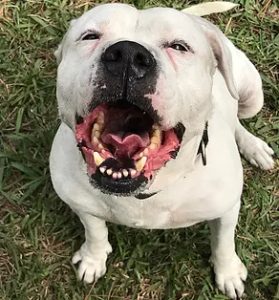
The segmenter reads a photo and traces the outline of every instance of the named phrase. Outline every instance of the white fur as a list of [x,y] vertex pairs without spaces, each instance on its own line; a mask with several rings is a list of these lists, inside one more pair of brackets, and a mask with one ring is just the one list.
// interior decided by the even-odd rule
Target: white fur
[[[245,55],[239,50],[212,24],[198,17],[187,15],[172,9],[156,8],[140,11],[130,6],[121,4],[111,4],[97,7],[87,12],[72,24],[57,52],[59,62],[57,86],[57,94],[60,114],[63,121],[55,137],[50,157],[50,168],[53,185],[60,198],[64,201],[78,214],[85,229],[86,241],[73,258],[74,263],[81,262],[79,268],[79,277],[87,282],[95,281],[106,272],[106,256],[111,250],[107,237],[106,221],[138,228],[172,228],[185,227],[208,220],[211,228],[212,237],[211,241],[212,259],[218,287],[232,299],[242,295],[244,288],[243,283],[248,273],[235,252],[234,232],[237,221],[243,184],[242,167],[237,144],[244,155],[250,162],[267,170],[273,167],[272,151],[265,143],[248,132],[239,123],[237,115],[244,117],[253,115],[262,107],[263,99],[260,78],[257,71]],[[141,44],[151,51],[161,67],[156,93],[149,97],[158,107],[165,129],[182,122],[186,128],[181,148],[176,159],[170,161],[157,174],[154,181],[145,192],[161,191],[153,197],[143,200],[139,200],[133,197],[120,197],[103,194],[89,183],[85,164],[77,148],[73,130],[75,112],[83,113],[96,88],[88,80],[96,77],[96,64],[102,52],[108,46],[120,40],[131,40]],[[161,45],[162,40],[171,40],[177,38],[184,38],[194,50],[194,54],[188,53],[184,55],[172,52],[172,61]],[[208,123],[209,143],[206,148],[207,166],[203,165],[197,151],[206,120]],[[103,38],[99,41],[77,41],[78,37],[87,29],[94,28],[103,32]]]

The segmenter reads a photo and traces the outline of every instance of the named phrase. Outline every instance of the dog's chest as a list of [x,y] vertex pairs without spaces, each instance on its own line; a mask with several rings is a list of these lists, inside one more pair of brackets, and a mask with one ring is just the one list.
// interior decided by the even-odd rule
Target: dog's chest
[[[105,203],[108,211],[104,217],[108,221],[132,227],[156,229],[177,228],[190,226],[196,223],[201,222],[207,219],[211,219],[218,210],[217,205],[219,209],[223,209],[218,202],[217,196],[208,200],[208,199],[203,192],[190,193],[183,189],[172,191],[172,194],[163,192],[157,194],[157,195],[144,200],[140,200],[135,198],[127,198],[112,196],[105,199]],[[186,196],[188,192],[188,197]]]

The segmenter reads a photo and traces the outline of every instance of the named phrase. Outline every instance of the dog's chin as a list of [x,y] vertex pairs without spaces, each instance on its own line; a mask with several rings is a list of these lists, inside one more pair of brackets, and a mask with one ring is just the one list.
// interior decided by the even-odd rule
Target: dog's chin
[[165,130],[160,124],[160,119],[156,112],[151,106],[143,108],[123,100],[119,100],[112,103],[105,103],[96,105],[91,109],[90,113],[83,117],[77,115],[75,133],[78,145],[87,166],[87,172],[91,182],[94,187],[107,194],[123,195],[124,196],[135,195],[147,188],[158,171],[177,155],[185,129],[185,127],[179,122],[175,127]]

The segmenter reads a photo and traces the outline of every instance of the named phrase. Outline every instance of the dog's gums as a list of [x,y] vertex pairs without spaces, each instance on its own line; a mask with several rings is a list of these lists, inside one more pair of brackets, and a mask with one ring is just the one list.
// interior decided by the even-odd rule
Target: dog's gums
[[[87,165],[87,171],[89,176],[97,175],[115,181],[122,185],[127,179],[130,183],[135,179],[139,179],[143,175],[145,180],[150,180],[155,172],[167,163],[179,149],[180,144],[184,129],[182,124],[165,131],[150,117],[148,113],[131,104],[125,103],[115,105],[103,104],[98,106],[84,118],[79,117],[76,127],[76,137],[79,147],[82,152]],[[134,189],[130,187],[129,192]],[[135,185],[135,189],[139,186]]]

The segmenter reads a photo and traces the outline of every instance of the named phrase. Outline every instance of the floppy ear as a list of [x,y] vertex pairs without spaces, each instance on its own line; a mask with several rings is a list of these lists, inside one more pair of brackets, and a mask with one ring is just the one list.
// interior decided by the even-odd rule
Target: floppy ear
[[59,65],[62,59],[62,51],[63,45],[62,47],[63,42],[63,40],[59,45],[57,49],[54,51],[54,56],[55,54],[57,64]]
[[217,66],[225,80],[228,89],[232,97],[239,100],[239,95],[234,81],[232,65],[232,58],[231,53],[229,48],[226,44],[226,38],[219,28],[207,21],[203,19],[198,17],[193,18],[197,18],[198,22],[201,26],[208,40],[214,54],[215,58],[217,62]]
[[[69,30],[68,29],[67,33],[66,33],[58,47],[54,52],[54,54],[56,58],[56,59],[58,66],[60,62],[61,62],[63,54],[63,46],[67,35]],[[70,28],[76,23],[77,19],[74,19],[70,21],[70,25],[69,28]]]

